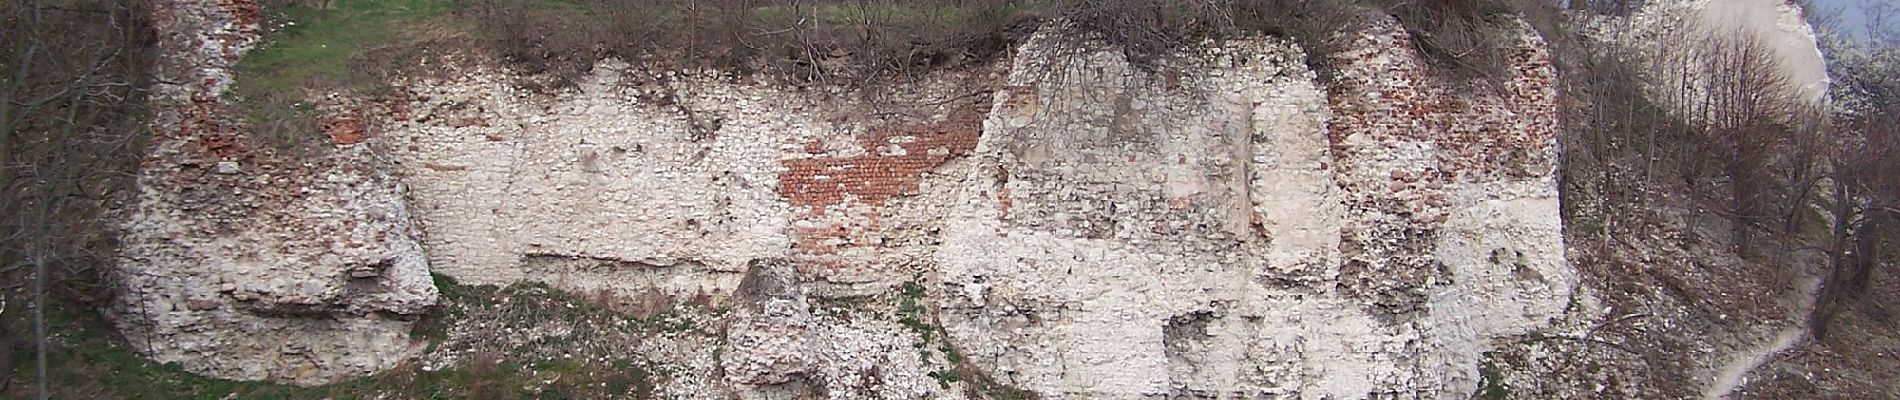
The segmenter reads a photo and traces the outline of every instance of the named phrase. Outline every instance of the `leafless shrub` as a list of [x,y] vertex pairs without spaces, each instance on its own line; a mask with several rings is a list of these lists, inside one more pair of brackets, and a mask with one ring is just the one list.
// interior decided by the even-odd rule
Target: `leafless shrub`
[[[975,65],[995,59],[1044,21],[1061,19],[1095,39],[1119,47],[1136,65],[1149,66],[1183,47],[1242,34],[1262,34],[1294,38],[1313,55],[1337,52],[1344,42],[1338,33],[1358,28],[1370,9],[1349,0],[856,0],[736,0],[680,1],[572,0],[551,8],[546,0],[477,0],[466,13],[478,19],[479,33],[495,52],[529,73],[554,75],[561,82],[570,81],[602,58],[614,57],[632,62],[721,70],[739,74],[766,73],[802,81],[849,81],[878,76],[909,76],[936,68]],[[1494,43],[1479,39],[1492,31],[1475,28],[1483,21],[1463,12],[1494,12],[1494,0],[1433,0],[1428,3],[1401,2],[1395,8],[1434,48],[1464,64],[1496,55]],[[1437,26],[1440,16],[1456,16],[1451,25]],[[1309,57],[1322,64],[1326,57]]]
[[663,64],[670,67],[715,69],[740,74],[764,72],[799,80],[816,81],[880,75],[907,75],[937,67],[961,65],[997,56],[1026,31],[1018,27],[1040,16],[1024,2],[995,0],[863,1],[734,0],[692,1],[643,1],[577,0],[556,8],[541,0],[487,0],[471,6],[487,42],[501,56],[532,74],[548,73],[566,82],[587,71],[598,60],[611,57],[637,63]]
[[1877,42],[1850,43],[1832,42],[1827,50],[1834,54],[1829,68],[1836,87],[1832,97],[1838,107],[1828,124],[1829,193],[1824,204],[1831,215],[1828,235],[1829,268],[1821,286],[1818,301],[1809,322],[1817,338],[1827,339],[1830,328],[1846,311],[1857,310],[1880,319],[1889,318],[1885,305],[1869,296],[1875,275],[1900,265],[1900,172],[1892,167],[1900,164],[1900,44]]
[[[1796,88],[1775,50],[1748,31],[1722,31],[1687,25],[1659,41],[1661,49],[1646,49],[1616,46],[1569,53],[1571,60],[1558,59],[1565,76],[1566,125],[1564,169],[1566,188],[1588,188],[1598,218],[1639,211],[1647,207],[1617,207],[1628,204],[1648,204],[1670,191],[1685,190],[1693,200],[1690,210],[1712,209],[1730,220],[1730,241],[1739,255],[1754,255],[1753,239],[1768,234],[1789,233],[1801,228],[1797,221],[1817,197],[1813,191],[1828,161],[1822,110]],[[1700,211],[1691,211],[1690,226],[1701,217]]]
[[1364,23],[1370,11],[1350,1],[1340,0],[1240,0],[1235,2],[1231,15],[1234,26],[1244,31],[1253,31],[1272,36],[1291,38],[1306,51],[1308,65],[1321,75],[1322,81],[1330,81],[1337,68],[1329,64],[1330,56],[1344,50],[1350,39],[1345,33],[1357,31]]
[[[100,300],[103,267],[111,261],[110,229],[103,217],[108,205],[129,187],[140,158],[138,151],[146,132],[140,117],[147,69],[151,66],[150,31],[137,2],[100,0],[49,2],[30,0],[0,3],[0,64],[7,76],[0,80],[0,293],[15,293],[22,286],[30,287],[30,298],[14,298],[19,305],[30,299],[33,306],[31,336],[36,345],[38,374],[35,378],[41,398],[46,397],[44,308],[55,297],[81,301]],[[8,313],[0,318],[0,331],[6,330],[23,313]],[[0,336],[15,337],[13,332],[0,332]]]
[[499,351],[487,350],[472,354],[467,366],[467,394],[468,398],[494,399],[510,399],[519,398],[518,391],[514,386],[515,382],[511,382],[509,371],[504,371],[503,358]]
[[1419,51],[1443,71],[1462,78],[1477,78],[1503,76],[1509,65],[1503,50],[1507,48],[1510,27],[1501,24],[1503,16],[1513,12],[1514,8],[1508,2],[1497,0],[1386,0],[1380,2],[1382,7],[1395,16],[1413,37]]
[[1695,162],[1680,169],[1692,189],[1701,187],[1712,168],[1727,180],[1727,212],[1731,215],[1732,242],[1738,252],[1746,256],[1751,253],[1751,239],[1781,207],[1776,205],[1790,196],[1783,195],[1797,183],[1784,179],[1810,167],[1790,164],[1782,155],[1801,153],[1795,147],[1812,143],[1786,140],[1795,135],[1808,100],[1802,98],[1773,49],[1752,32],[1734,32],[1698,30],[1690,32],[1699,44],[1681,49],[1691,62],[1683,64],[1684,70],[1668,77],[1676,80],[1676,109],[1702,132],[1699,148],[1693,149],[1698,157],[1686,158]]
[[1201,38],[1216,37],[1235,30],[1234,18],[1231,14],[1233,3],[1214,0],[1092,0],[1071,2],[1059,10],[1061,17],[1081,29],[1112,45],[1119,47],[1132,62],[1139,65],[1150,64],[1158,58]]

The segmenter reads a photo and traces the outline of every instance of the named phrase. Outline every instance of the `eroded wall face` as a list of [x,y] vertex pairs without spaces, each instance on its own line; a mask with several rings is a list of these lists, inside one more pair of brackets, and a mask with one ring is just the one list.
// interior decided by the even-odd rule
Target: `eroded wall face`
[[[1538,39],[1526,33],[1502,90],[1474,95],[1427,72],[1399,32],[1389,26],[1363,34],[1359,51],[1340,56],[1344,90],[1326,91],[1289,43],[1247,40],[1151,70],[1129,66],[1117,52],[1047,34],[1037,36],[992,80],[979,72],[946,74],[871,95],[794,92],[706,77],[644,75],[637,67],[611,65],[570,93],[552,97],[514,92],[504,74],[474,73],[473,78],[415,85],[408,120],[379,139],[398,151],[437,270],[476,282],[542,281],[568,290],[730,302],[752,260],[786,258],[815,299],[891,294],[901,282],[923,282],[954,347],[998,381],[1054,397],[1237,396],[1360,398],[1371,395],[1460,396],[1475,382],[1479,356],[1494,338],[1533,330],[1568,303],[1576,277],[1563,263],[1554,182],[1554,73]],[[781,385],[800,372],[834,384],[865,372],[818,368],[816,359],[879,359],[856,333],[900,330],[888,320],[831,335],[823,318],[791,313],[746,323],[756,331],[800,331],[800,341],[731,349],[743,363],[749,385]],[[879,375],[940,396],[922,372]]]

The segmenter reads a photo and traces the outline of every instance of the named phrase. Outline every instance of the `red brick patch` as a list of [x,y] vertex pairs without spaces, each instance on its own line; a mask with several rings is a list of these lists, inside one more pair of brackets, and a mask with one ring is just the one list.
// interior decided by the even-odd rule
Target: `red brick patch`
[[450,124],[450,126],[455,128],[476,127],[491,127],[490,123],[485,119],[477,117],[469,117],[460,119]]
[[254,0],[230,0],[221,3],[220,6],[226,10],[234,19],[237,25],[243,26],[256,25],[262,23],[262,18],[258,2]]
[[362,119],[352,116],[332,117],[324,123],[323,131],[338,145],[348,145],[360,143],[367,139],[367,127]]
[[1005,187],[998,191],[997,196],[997,208],[999,215],[999,219],[1007,219],[1013,202],[1013,198],[1009,189]]
[[[822,215],[827,207],[845,202],[848,196],[863,204],[880,206],[893,197],[917,194],[922,173],[973,150],[980,135],[980,123],[976,118],[967,117],[940,122],[906,127],[875,129],[858,137],[867,154],[853,157],[829,157],[787,160],[781,163],[787,168],[780,176],[780,191],[792,204],[809,207],[814,214]],[[902,149],[902,154],[885,155],[880,149],[892,146]],[[807,150],[822,146],[808,145]]]
[[[919,194],[923,174],[953,159],[971,154],[981,133],[979,116],[967,115],[934,123],[873,129],[857,135],[856,140],[865,154],[846,157],[826,156],[826,144],[815,140],[806,144],[803,149],[811,158],[783,160],[785,169],[779,176],[780,192],[791,204],[809,210],[793,218],[802,221],[791,231],[796,261],[801,271],[818,275],[820,279],[858,280],[882,266],[875,260],[852,256],[846,252],[852,248],[881,246],[883,241],[880,208],[892,198]],[[838,212],[826,213],[835,206]]]

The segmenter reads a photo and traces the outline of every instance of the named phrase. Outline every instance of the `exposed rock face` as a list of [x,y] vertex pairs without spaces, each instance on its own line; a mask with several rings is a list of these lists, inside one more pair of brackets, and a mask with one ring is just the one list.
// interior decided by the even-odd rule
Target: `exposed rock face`
[[229,85],[233,63],[256,39],[258,22],[256,3],[240,1],[158,1],[154,10],[159,30],[169,33],[159,43],[166,61],[158,70],[160,84],[153,98],[156,136],[138,183],[140,191],[132,209],[125,210],[115,304],[110,313],[130,343],[141,353],[161,362],[177,362],[192,371],[223,378],[270,379],[309,385],[391,368],[414,352],[403,316],[419,315],[435,302],[437,296],[398,181],[386,172],[385,163],[365,146],[344,146],[316,159],[301,160],[252,147],[245,128],[230,119],[219,96]]

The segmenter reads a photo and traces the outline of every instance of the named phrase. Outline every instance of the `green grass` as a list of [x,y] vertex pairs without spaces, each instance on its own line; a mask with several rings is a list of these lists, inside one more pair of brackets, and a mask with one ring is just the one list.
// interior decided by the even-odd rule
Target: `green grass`
[[329,9],[318,9],[301,2],[265,10],[270,26],[277,27],[239,62],[231,95],[236,97],[256,138],[278,149],[309,149],[322,142],[316,107],[307,101],[310,94],[339,90],[370,92],[386,87],[380,75],[403,63],[388,59],[380,63],[363,61],[367,52],[402,42],[404,28],[423,24],[436,16],[447,15],[455,6],[451,0],[332,0]]
[[237,87],[241,95],[292,93],[316,85],[347,85],[355,82],[353,63],[364,51],[396,43],[403,27],[419,23],[452,10],[456,6],[449,0],[334,0],[330,9],[319,9],[303,5],[295,5],[266,11],[273,21],[282,21],[281,29],[267,35],[262,44],[248,53],[238,66]]
[[[208,378],[190,373],[175,365],[153,363],[137,355],[118,342],[104,320],[55,305],[48,309],[48,331],[54,334],[48,341],[48,384],[54,398],[160,399],[247,398],[270,399],[314,399],[326,397],[322,390],[267,383],[241,382]],[[32,362],[34,349],[25,339],[9,343],[12,369],[7,376],[14,377],[3,394],[10,398],[26,398],[32,395],[32,379],[35,375]]]
[[1005,400],[1023,400],[1039,398],[1035,393],[1001,383],[970,362],[955,345],[949,342],[948,333],[930,316],[924,302],[928,290],[919,282],[911,281],[900,285],[898,294],[897,315],[899,323],[920,336],[920,341],[914,345],[924,366],[937,365],[933,359],[931,350],[933,342],[937,352],[942,354],[947,362],[928,375],[936,380],[940,388],[949,389],[955,384],[962,383],[978,398]]
[[941,389],[949,389],[953,383],[961,382],[963,378],[960,373],[954,370],[947,370],[932,371],[928,375],[936,379]]
[[921,301],[926,293],[923,286],[916,282],[906,282],[901,287],[898,312],[900,318],[899,322],[906,327],[919,334],[923,342],[929,342],[933,337],[935,327],[925,321],[926,315]]

